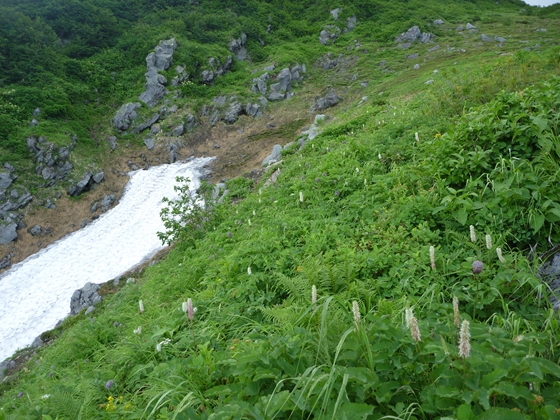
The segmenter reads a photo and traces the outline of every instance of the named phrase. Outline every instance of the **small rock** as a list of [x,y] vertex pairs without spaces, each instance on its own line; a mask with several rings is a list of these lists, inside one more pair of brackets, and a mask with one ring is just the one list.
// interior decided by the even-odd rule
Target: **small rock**
[[144,143],[148,149],[149,150],[153,150],[155,143],[155,139],[152,137],[148,137],[144,139]]
[[17,224],[15,223],[10,223],[7,225],[0,226],[0,244],[4,244],[3,245],[7,244],[11,242],[17,238],[17,234],[16,230],[17,228]]
[[106,212],[113,204],[116,200],[116,196],[113,194],[109,194],[111,195],[107,195],[102,199],[101,204],[101,208],[103,212]]
[[437,26],[445,24],[444,23],[444,21],[440,19],[438,19],[434,21],[433,24]]
[[104,179],[104,172],[98,172],[92,176],[93,181],[98,184]]
[[97,201],[95,202],[94,202],[90,209],[90,213],[95,213],[97,211],[99,203]]

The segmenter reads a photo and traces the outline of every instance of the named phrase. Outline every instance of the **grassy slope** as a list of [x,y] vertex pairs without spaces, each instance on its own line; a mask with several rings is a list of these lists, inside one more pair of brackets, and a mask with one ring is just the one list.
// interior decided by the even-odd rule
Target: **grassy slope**
[[[429,54],[421,44],[405,51],[368,37],[367,24],[342,37],[334,47],[306,47],[306,57],[328,52],[358,57],[355,67],[327,72],[309,66],[309,79],[292,100],[309,97],[329,83],[343,93],[345,101],[332,111],[323,135],[302,149],[292,148],[285,154],[278,183],[269,187],[241,180],[231,181],[233,202],[217,207],[202,231],[188,233],[164,261],[148,269],[141,278],[104,300],[93,319],[80,317],[66,321],[63,334],[12,380],[1,385],[0,407],[7,418],[40,418],[41,414],[62,418],[357,418],[399,417],[510,418],[554,418],[558,406],[558,320],[541,295],[544,289],[534,274],[535,266],[525,258],[526,245],[556,232],[553,211],[536,230],[536,213],[549,198],[553,208],[560,199],[557,184],[558,83],[551,77],[559,71],[558,48],[542,41],[535,29],[547,27],[546,38],[558,42],[558,22],[494,11],[477,23],[482,32],[509,38],[504,47],[480,43],[478,34],[464,37],[453,30],[439,33],[440,50]],[[468,359],[459,358],[451,299],[458,296],[462,320],[471,320],[472,353]],[[413,341],[403,323],[403,311],[410,305],[419,321],[422,342]],[[519,138],[522,145],[514,156],[491,154],[500,148],[500,127],[507,143]],[[189,297],[198,309],[191,323],[179,307]],[[519,196],[504,193],[495,184],[516,182]],[[485,262],[485,270],[477,278],[469,270],[476,258]],[[518,51],[525,39],[542,45],[536,52]],[[357,37],[369,54],[345,50]],[[532,92],[527,86],[549,80],[555,87]],[[355,328],[351,302],[357,301],[362,319]],[[419,71],[404,55],[419,52]],[[303,101],[278,105],[300,107],[303,115],[310,104]],[[317,304],[310,303],[311,285],[318,287]],[[435,246],[435,269],[430,268],[429,246]],[[526,93],[503,95],[493,102],[502,88]],[[469,241],[468,225],[475,225],[477,241]],[[548,122],[542,131],[532,116],[537,115]],[[506,263],[499,261],[494,249],[502,247]],[[386,59],[390,72],[382,72],[377,63]],[[490,234],[494,243],[487,250],[484,235]],[[538,194],[524,201],[524,189]],[[445,52],[448,45],[467,52]],[[359,108],[356,103],[366,95],[370,98]],[[137,311],[140,298],[146,312]],[[525,129],[515,133],[518,120]],[[158,352],[155,346],[169,339]],[[368,79],[367,89],[358,83]],[[140,325],[142,334],[132,333]]]

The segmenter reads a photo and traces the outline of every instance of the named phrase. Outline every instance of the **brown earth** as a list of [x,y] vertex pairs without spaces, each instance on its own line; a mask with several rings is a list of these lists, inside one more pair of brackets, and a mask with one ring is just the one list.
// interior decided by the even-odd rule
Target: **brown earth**
[[[274,111],[255,119],[243,116],[232,126],[219,121],[215,128],[203,123],[194,132],[178,138],[161,136],[156,137],[156,147],[150,152],[144,146],[132,147],[119,143],[114,153],[108,153],[102,157],[102,164],[106,179],[94,189],[73,199],[64,193],[57,199],[53,200],[57,208],[51,209],[31,203],[24,213],[24,221],[28,228],[18,230],[18,238],[14,243],[0,247],[0,256],[13,252],[12,264],[19,262],[70,233],[80,229],[83,221],[91,221],[99,216],[101,209],[92,214],[90,210],[93,203],[101,200],[106,194],[115,194],[118,201],[129,178],[127,174],[130,170],[128,163],[132,162],[140,168],[167,163],[170,155],[165,146],[171,142],[180,139],[184,146],[179,152],[181,158],[212,156],[216,157],[209,167],[211,171],[210,182],[217,182],[246,174],[254,178],[260,178],[263,172],[261,165],[264,158],[269,154],[275,144],[283,145],[294,140],[301,129],[312,124],[313,116],[309,111],[309,98],[305,101],[294,99],[274,106]],[[35,224],[52,230],[49,234],[39,237],[33,236],[26,231]]]

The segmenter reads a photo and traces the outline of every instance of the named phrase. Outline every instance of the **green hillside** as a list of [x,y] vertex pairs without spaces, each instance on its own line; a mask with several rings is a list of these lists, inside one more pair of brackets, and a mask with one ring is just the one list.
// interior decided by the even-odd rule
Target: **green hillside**
[[[552,283],[540,274],[560,243],[560,7],[535,8],[518,1],[352,0],[342,4],[329,1],[115,1],[4,1],[0,7],[0,135],[2,159],[22,168],[30,167],[26,137],[43,135],[60,145],[69,144],[72,133],[79,137],[73,157],[77,170],[98,166],[110,149],[105,140],[110,134],[144,152],[143,134],[120,133],[109,123],[122,103],[135,102],[144,88],[145,57],[162,40],[175,38],[178,46],[172,62],[185,68],[190,78],[176,88],[175,104],[201,118],[203,107],[220,94],[256,101],[251,82],[273,63],[275,76],[282,68],[304,63],[307,69],[292,98],[267,104],[264,119],[288,114],[311,123],[317,113],[327,116],[317,124],[320,134],[312,140],[290,123],[249,137],[255,143],[280,132],[289,132],[293,143],[283,148],[282,160],[257,177],[247,173],[225,183],[229,192],[222,204],[212,203],[213,184],[200,188],[209,205],[185,213],[188,196],[162,213],[169,229],[160,238],[174,245],[168,256],[138,273],[134,282],[110,282],[103,286],[104,298],[92,314],[67,318],[60,327],[42,335],[48,345],[25,353],[0,385],[0,419],[505,419],[560,419],[560,328]],[[230,41],[246,33],[248,60],[235,60],[230,73],[204,84],[200,73],[211,57],[225,58]],[[401,45],[394,39],[414,26],[434,35],[429,42]],[[316,98],[335,91],[343,101],[322,111],[309,111]],[[336,41],[319,44],[319,34],[329,24],[343,28]],[[43,181],[30,170],[17,180],[32,189]],[[42,120],[35,126],[28,125],[39,106]],[[344,33],[348,19],[356,16],[356,27]],[[148,116],[151,111],[143,104],[138,113]],[[341,7],[336,22],[330,11]]]

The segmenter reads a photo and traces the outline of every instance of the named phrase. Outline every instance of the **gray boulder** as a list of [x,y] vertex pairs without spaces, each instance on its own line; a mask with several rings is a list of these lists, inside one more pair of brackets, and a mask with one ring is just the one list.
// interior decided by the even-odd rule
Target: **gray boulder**
[[[8,267],[12,264],[11,263],[12,254],[10,254],[0,260],[0,269],[3,269]],[[2,379],[1,376],[1,371],[0,373],[0,383]],[[0,363],[0,370],[2,369]]]
[[180,155],[175,150],[171,150],[169,153],[169,163],[171,164],[176,162],[180,157]]
[[467,23],[466,26],[466,30],[474,30],[478,28],[470,23]]
[[115,136],[111,136],[107,138],[107,142],[108,142],[112,151],[114,151],[117,145],[117,138]]
[[210,84],[214,79],[214,74],[212,70],[204,70],[201,75],[202,79],[202,82],[206,84]]
[[35,118],[34,117],[30,123],[30,125],[31,127],[36,126],[39,124],[38,120]]
[[9,243],[16,239],[17,238],[17,234],[16,230],[17,228],[17,224],[15,223],[9,223],[8,225],[4,225],[0,226],[0,244],[4,245]]
[[271,101],[276,101],[283,100],[287,97],[286,96],[285,94],[274,91],[272,91],[268,96],[268,100]]
[[73,184],[69,187],[67,191],[68,195],[73,197],[77,196],[82,193],[89,190],[94,184],[91,173],[86,173],[82,179],[75,184]]
[[10,172],[14,172],[15,170],[15,169],[10,163],[6,162],[5,161],[3,165],[4,167],[4,168],[8,170]]
[[284,68],[276,78],[277,82],[270,86],[271,90],[276,92],[283,93],[290,91],[292,88],[292,71],[288,68]]
[[[267,85],[265,80],[261,77],[253,79],[253,84],[252,88],[251,88],[254,93],[259,93],[264,96],[267,92]],[[268,76],[267,72],[265,74]]]
[[[121,131],[127,130],[130,126],[131,122],[135,120],[138,116],[135,110],[142,106],[137,102],[135,103],[128,103],[121,106],[113,119],[113,126],[117,129]],[[31,150],[36,144],[31,144],[28,138],[28,146]],[[115,140],[116,143],[116,137]]]
[[104,172],[98,172],[92,176],[93,181],[98,184],[103,181],[104,177]]
[[440,19],[438,19],[434,21],[433,24],[437,26],[445,24],[444,23],[444,21]]
[[321,111],[327,108],[332,107],[338,104],[343,99],[337,95],[336,91],[332,90],[323,97],[317,98],[314,104],[311,109],[313,111]]
[[348,32],[353,30],[357,25],[357,18],[354,14],[354,16],[350,17],[347,18],[347,26],[345,30],[345,32]]
[[149,150],[153,150],[155,143],[155,139],[152,137],[148,137],[144,139],[144,143],[148,149]]
[[71,298],[70,305],[70,311],[71,315],[76,315],[80,313],[80,311],[84,309],[94,305],[99,302],[101,302],[102,298],[98,292],[100,286],[89,282],[81,289],[79,289],[74,292]]
[[414,43],[412,42],[418,41],[422,43],[426,43],[430,41],[435,36],[430,33],[422,33],[418,26],[413,26],[406,31],[395,38],[395,41],[404,45]]
[[186,115],[185,124],[188,131],[192,131],[195,127],[196,125],[196,121],[195,117],[191,114]]
[[254,118],[256,118],[262,115],[262,111],[260,105],[256,103],[252,104],[253,103],[247,103],[245,109],[245,113],[250,116]]
[[235,54],[236,58],[241,61],[244,61],[247,57],[247,50],[245,46],[247,39],[247,35],[243,32],[240,37],[229,42],[229,51]]
[[281,158],[282,146],[277,144],[273,148],[272,153],[263,160],[262,164],[263,168],[273,163],[278,162]]
[[6,189],[10,187],[13,181],[10,174],[8,173],[3,172],[1,173],[0,174],[0,189]]
[[337,22],[339,13],[341,13],[342,9],[341,8],[338,8],[331,10],[330,13],[333,17],[333,18]]
[[159,120],[161,116],[161,113],[155,113],[151,118],[143,123],[142,123],[135,127],[132,131],[135,135],[149,128]]
[[28,233],[29,233],[33,236],[45,236],[51,233],[52,230],[49,228],[45,228],[39,225],[36,225],[28,229]]
[[494,39],[496,42],[503,43],[507,40],[506,39],[502,37],[496,36],[494,36]]
[[339,36],[341,32],[340,28],[334,25],[326,25],[322,31],[320,32],[319,39],[319,43],[322,45],[326,45],[330,43],[334,43]]
[[105,212],[114,204],[116,200],[116,196],[113,194],[109,194],[111,195],[106,195],[101,201],[101,208],[103,212]]
[[490,37],[484,34],[481,34],[481,40],[484,42],[493,42],[493,39]]
[[231,103],[225,114],[224,118],[223,118],[226,123],[231,124],[235,123],[237,120],[239,116],[243,111],[243,109],[240,103],[236,101]]
[[183,122],[182,122],[172,130],[172,135],[176,137],[181,136],[185,131],[185,127]]

